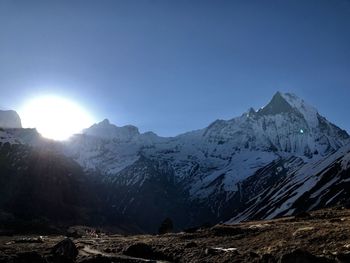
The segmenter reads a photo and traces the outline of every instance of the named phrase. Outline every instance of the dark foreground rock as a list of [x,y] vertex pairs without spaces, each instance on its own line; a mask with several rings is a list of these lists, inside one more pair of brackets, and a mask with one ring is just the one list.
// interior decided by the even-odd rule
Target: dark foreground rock
[[79,252],[74,243],[71,239],[67,238],[61,241],[52,248],[51,252],[54,257],[54,258],[58,258],[62,260],[63,261],[71,261],[73,262],[76,258]]
[[[190,262],[247,263],[345,263],[350,262],[350,210],[344,209],[328,209],[310,213],[312,217],[288,217],[274,220],[264,221],[247,222],[235,225],[220,225],[209,228],[199,229],[192,233],[183,232],[179,233],[159,235],[141,235],[129,236],[100,234],[96,235],[85,235],[77,238],[73,241],[62,236],[43,236],[40,242],[28,242],[37,240],[38,236],[0,236],[0,263],[42,262],[49,263],[106,263],[127,262],[131,263],[154,262]],[[26,242],[18,242],[19,239]]]

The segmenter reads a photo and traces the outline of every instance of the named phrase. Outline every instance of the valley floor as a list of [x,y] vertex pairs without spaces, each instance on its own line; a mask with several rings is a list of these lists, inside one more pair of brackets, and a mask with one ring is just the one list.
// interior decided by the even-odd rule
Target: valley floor
[[[301,214],[296,217],[288,217],[274,220],[249,222],[233,225],[218,225],[211,228],[201,229],[191,229],[185,232],[175,234],[126,236],[116,235],[88,235],[68,240],[63,236],[20,236],[0,237],[0,262],[105,262],[241,262],[271,263],[276,262],[288,263],[297,262],[350,262],[350,209],[338,208],[320,210],[310,213]],[[65,240],[53,249],[52,248],[62,240]]]

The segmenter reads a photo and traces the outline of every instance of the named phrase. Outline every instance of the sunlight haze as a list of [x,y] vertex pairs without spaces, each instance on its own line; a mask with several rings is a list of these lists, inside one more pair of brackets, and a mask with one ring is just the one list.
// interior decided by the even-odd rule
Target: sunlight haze
[[63,140],[67,139],[72,135],[81,131],[94,123],[92,116],[84,109],[76,103],[64,98],[56,96],[44,96],[35,98],[25,103],[23,107],[19,111],[22,120],[23,128],[36,128],[41,135],[47,138],[58,140]]

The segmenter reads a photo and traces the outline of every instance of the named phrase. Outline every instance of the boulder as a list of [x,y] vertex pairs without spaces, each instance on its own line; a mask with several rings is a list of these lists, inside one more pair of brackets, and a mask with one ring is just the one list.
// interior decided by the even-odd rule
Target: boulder
[[78,250],[76,247],[76,246],[72,240],[68,238],[67,238],[63,240],[62,240],[51,249],[51,253],[56,257],[72,261],[74,261],[78,254]]

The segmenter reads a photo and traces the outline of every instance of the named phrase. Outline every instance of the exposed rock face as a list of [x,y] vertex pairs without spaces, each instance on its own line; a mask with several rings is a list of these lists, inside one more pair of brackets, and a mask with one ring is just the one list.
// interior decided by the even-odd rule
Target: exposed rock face
[[22,128],[21,121],[20,117],[19,116],[16,111],[10,110],[4,111],[0,110],[0,127],[3,128]]
[[[295,110],[287,101],[280,92],[277,92],[273,97],[269,104],[264,107],[258,111],[258,114],[261,115],[276,115],[284,113],[293,113]],[[255,112],[251,111],[250,114],[251,114]]]

